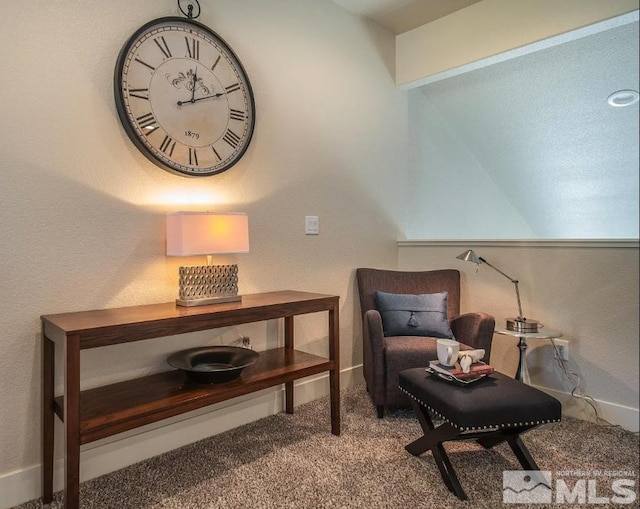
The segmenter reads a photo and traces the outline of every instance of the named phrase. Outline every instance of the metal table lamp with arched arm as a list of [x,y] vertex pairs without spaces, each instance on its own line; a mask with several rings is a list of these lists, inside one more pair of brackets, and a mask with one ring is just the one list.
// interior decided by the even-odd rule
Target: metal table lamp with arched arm
[[464,261],[475,263],[479,266],[482,262],[487,265],[511,281],[515,286],[518,308],[518,316],[515,318],[506,318],[506,327],[508,330],[528,333],[537,332],[539,327],[542,327],[538,321],[525,318],[523,314],[519,289],[519,281],[512,278],[497,268],[492,265],[485,259],[476,255],[473,250],[468,250],[463,253],[455,257]]

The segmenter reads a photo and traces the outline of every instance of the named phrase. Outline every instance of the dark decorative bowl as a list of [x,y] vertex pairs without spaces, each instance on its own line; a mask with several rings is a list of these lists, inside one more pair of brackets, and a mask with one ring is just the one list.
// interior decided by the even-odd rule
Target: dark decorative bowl
[[255,363],[260,356],[257,352],[243,347],[223,346],[208,346],[188,349],[176,352],[170,355],[167,360],[169,365],[185,372],[189,381],[201,384],[217,384],[231,381],[239,377],[243,369]]

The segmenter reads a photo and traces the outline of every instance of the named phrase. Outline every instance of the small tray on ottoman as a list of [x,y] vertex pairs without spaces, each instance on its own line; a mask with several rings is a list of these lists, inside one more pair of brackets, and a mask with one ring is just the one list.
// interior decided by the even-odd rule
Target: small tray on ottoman
[[488,375],[494,372],[493,367],[481,361],[476,362],[471,365],[468,373],[465,373],[458,363],[451,367],[441,365],[438,361],[430,361],[429,366],[425,370],[433,376],[449,382],[465,385],[475,382],[484,378]]

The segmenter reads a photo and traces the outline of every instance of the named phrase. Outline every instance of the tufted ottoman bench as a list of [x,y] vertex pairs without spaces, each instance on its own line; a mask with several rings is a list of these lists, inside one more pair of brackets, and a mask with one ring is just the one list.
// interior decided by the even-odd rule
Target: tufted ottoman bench
[[[523,432],[542,424],[561,421],[561,406],[558,400],[535,388],[496,372],[479,381],[463,386],[442,380],[426,372],[424,368],[415,368],[402,371],[399,375],[399,388],[409,396],[423,431],[425,435],[404,447],[410,454],[418,456],[427,451],[431,451],[447,488],[461,500],[467,499],[443,445],[445,441],[474,439],[485,448],[490,448],[505,441],[509,444],[524,470],[540,470],[519,436]],[[428,411],[445,421],[435,428]]]

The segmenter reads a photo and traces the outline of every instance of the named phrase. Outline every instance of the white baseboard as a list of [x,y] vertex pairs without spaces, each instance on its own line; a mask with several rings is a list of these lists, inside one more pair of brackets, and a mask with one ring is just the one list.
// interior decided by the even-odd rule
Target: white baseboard
[[[81,449],[80,478],[84,481],[91,479],[239,426],[282,411],[284,387],[280,386],[241,397],[181,416],[89,444]],[[41,498],[41,463],[20,470],[0,475],[0,509],[7,509],[31,500]],[[303,404],[329,394],[329,374],[325,374],[295,382],[295,406]],[[344,388],[364,382],[361,364],[341,371],[341,387]],[[54,492],[63,489],[63,459],[58,457],[54,464]],[[62,436],[60,426],[56,430],[56,440],[61,444]],[[330,433],[330,416],[327,414],[327,429]]]
[[[621,426],[623,428],[634,432],[638,432],[640,427],[640,413],[639,409],[625,406],[605,401],[594,399],[595,405],[598,410],[598,416],[612,424]],[[567,416],[588,421],[595,421],[595,414],[591,406],[585,401],[581,399],[573,397],[570,393],[560,391],[541,386],[535,387],[549,394],[559,400],[562,404],[563,416]]]

